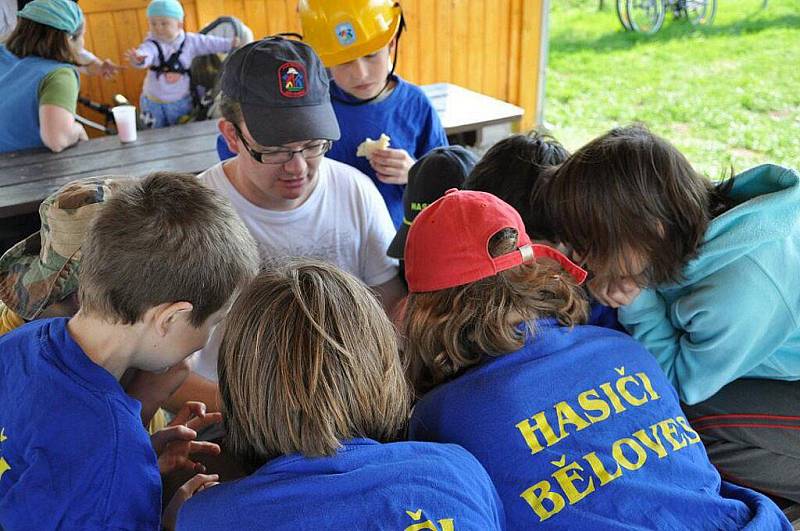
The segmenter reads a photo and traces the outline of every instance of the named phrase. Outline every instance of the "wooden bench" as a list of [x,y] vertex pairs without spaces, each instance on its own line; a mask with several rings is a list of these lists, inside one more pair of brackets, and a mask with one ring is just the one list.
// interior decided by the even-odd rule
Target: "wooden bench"
[[[138,141],[123,145],[116,136],[107,136],[90,140],[56,154],[44,149],[22,151],[0,155],[0,253],[26,235],[39,229],[38,206],[45,197],[70,181],[86,177],[115,174],[130,176],[141,176],[160,170],[199,173],[219,161],[216,150],[217,120],[210,120],[160,129],[140,131]],[[522,117],[524,109],[446,82],[421,86],[433,104],[451,143],[481,147],[487,140],[487,131],[495,127],[493,137],[502,137],[510,132],[511,124]]]

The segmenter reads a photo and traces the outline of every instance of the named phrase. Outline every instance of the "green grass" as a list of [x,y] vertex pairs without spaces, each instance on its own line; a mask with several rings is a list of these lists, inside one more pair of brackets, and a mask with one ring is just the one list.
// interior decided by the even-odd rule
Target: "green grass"
[[598,0],[551,0],[550,37],[544,117],[553,134],[572,151],[614,126],[638,121],[645,123],[655,132],[671,140],[699,170],[714,178],[732,166],[737,172],[766,161],[800,168],[800,0],[769,0],[768,8],[761,10],[762,0],[719,0],[716,18],[711,27],[694,27],[684,20],[673,20],[669,14],[660,32],[649,36],[622,31],[614,10],[614,0],[605,0],[604,11],[598,11]]

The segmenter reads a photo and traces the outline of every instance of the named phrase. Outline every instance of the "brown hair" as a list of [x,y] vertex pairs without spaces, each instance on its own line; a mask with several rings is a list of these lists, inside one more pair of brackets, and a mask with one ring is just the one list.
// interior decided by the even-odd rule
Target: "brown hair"
[[19,58],[30,56],[35,56],[64,63],[77,64],[78,59],[70,46],[69,41],[78,38],[82,30],[82,26],[75,34],[70,34],[64,31],[24,18],[18,18],[18,24],[7,39],[5,45],[8,50]]
[[463,188],[491,193],[508,203],[518,211],[523,221],[528,235],[533,239],[555,241],[555,232],[541,210],[533,208],[531,202],[532,192],[541,180],[540,176],[544,168],[560,164],[569,156],[568,151],[553,137],[533,131],[528,134],[517,134],[499,141],[490,148],[472,170],[466,179]]
[[642,286],[679,280],[684,263],[696,255],[712,216],[730,206],[725,204],[724,193],[730,182],[715,187],[711,181],[697,173],[683,155],[668,141],[652,133],[641,124],[614,129],[583,146],[561,166],[549,171],[548,182],[535,200],[547,214],[558,234],[559,239],[571,246],[598,275],[611,278],[623,275],[633,267],[627,262],[632,252],[645,257],[649,266],[638,279]]
[[235,454],[251,462],[297,452],[307,456],[326,456],[334,454],[344,439],[364,437],[386,442],[398,439],[409,415],[410,394],[398,354],[395,331],[372,292],[353,276],[321,261],[297,258],[263,271],[237,299],[228,316],[219,356],[218,371],[223,413],[228,425],[228,443]]
[[[588,305],[581,289],[567,273],[554,263],[543,260],[530,262],[469,284],[432,292],[409,294],[404,316],[404,334],[406,338],[406,353],[410,378],[420,393],[457,376],[462,371],[479,363],[484,356],[497,356],[518,350],[524,345],[526,334],[535,334],[533,321],[545,317],[555,317],[561,325],[570,326],[587,321]],[[517,232],[513,229],[503,229],[490,239],[489,252],[494,257],[512,252],[517,246]],[[519,329],[509,316],[518,316],[520,322],[525,323],[525,329]]]
[[220,98],[220,112],[223,118],[229,122],[233,123],[235,125],[239,126],[244,122],[241,106],[239,102],[227,96],[223,93]]
[[79,297],[82,311],[96,315],[108,321],[129,324],[139,321],[147,310],[159,304],[186,301],[193,305],[190,322],[196,328],[227,303],[238,287],[257,273],[259,260],[256,244],[226,199],[203,185],[193,175],[159,171],[122,189],[109,199],[92,222],[84,242],[79,277]]

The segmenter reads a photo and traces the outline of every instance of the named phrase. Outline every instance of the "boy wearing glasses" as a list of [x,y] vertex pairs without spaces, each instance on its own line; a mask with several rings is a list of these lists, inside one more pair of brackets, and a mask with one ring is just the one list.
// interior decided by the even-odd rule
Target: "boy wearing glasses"
[[[406,293],[399,278],[396,260],[387,257],[386,252],[395,230],[383,199],[368,177],[354,168],[323,156],[341,135],[330,100],[328,78],[320,59],[307,44],[277,37],[272,37],[243,46],[229,56],[222,77],[222,115],[219,128],[228,146],[237,156],[214,166],[198,176],[205,184],[227,196],[259,245],[263,262],[291,256],[314,257],[333,264],[351,273],[376,291],[389,314]],[[194,373],[175,397],[176,401],[186,396],[210,399],[209,407],[216,403],[216,384],[198,379]],[[218,334],[195,361],[195,371],[216,382],[216,349],[214,344]],[[194,384],[205,387],[210,394],[188,394]]]

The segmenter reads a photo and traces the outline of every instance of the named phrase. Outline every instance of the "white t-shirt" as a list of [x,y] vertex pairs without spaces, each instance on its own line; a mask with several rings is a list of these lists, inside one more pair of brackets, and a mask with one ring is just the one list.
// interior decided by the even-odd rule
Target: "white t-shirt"
[[[369,178],[353,167],[324,157],[317,171],[317,185],[305,202],[297,208],[289,211],[274,211],[258,207],[242,196],[229,181],[220,162],[198,176],[203,183],[227,197],[256,241],[263,261],[293,256],[312,257],[332,263],[356,276],[369,286],[377,286],[389,281],[398,275],[397,261],[388,257],[386,251],[396,232],[383,199]],[[217,354],[223,326],[214,331],[207,347],[193,356],[191,363],[195,372],[213,381],[217,380],[216,370]]]

